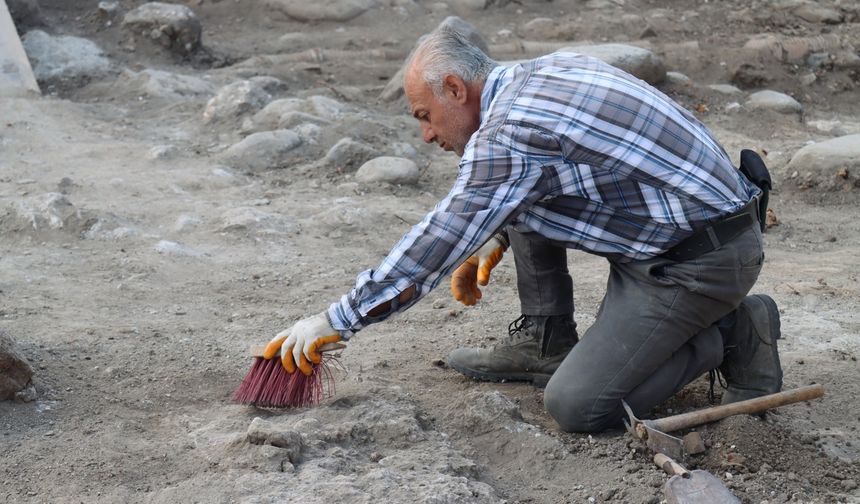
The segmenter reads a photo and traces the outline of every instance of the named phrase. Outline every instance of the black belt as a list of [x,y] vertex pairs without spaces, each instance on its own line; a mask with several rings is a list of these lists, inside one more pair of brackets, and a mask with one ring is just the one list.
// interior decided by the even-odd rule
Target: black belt
[[758,210],[758,198],[754,198],[739,211],[701,229],[660,255],[660,257],[679,262],[687,261],[697,258],[706,253],[714,250],[735,238],[759,221]]

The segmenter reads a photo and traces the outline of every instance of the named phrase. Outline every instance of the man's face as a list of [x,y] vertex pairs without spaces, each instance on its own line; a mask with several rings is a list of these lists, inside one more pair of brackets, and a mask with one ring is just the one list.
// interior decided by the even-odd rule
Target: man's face
[[445,151],[452,151],[461,156],[472,134],[479,128],[479,108],[475,106],[475,89],[469,87],[460,79],[455,76],[446,76],[443,85],[444,98],[438,97],[415,69],[407,73],[404,84],[405,93],[410,104],[412,115],[418,120],[421,127],[423,140],[428,143],[435,142]]

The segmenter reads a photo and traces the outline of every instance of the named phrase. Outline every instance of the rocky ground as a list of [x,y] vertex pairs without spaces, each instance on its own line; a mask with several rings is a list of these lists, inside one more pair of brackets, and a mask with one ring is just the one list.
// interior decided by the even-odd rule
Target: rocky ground
[[[744,503],[860,503],[860,416],[853,400],[860,394],[857,357],[860,328],[860,199],[860,6],[853,0],[684,1],[680,0],[449,0],[445,2],[402,0],[197,0],[165,7],[132,0],[8,0],[44,96],[0,99],[0,327],[15,343],[0,335],[0,352],[29,362],[34,377],[19,367],[0,401],[0,496],[4,502],[512,502],[535,503],[590,502],[659,503],[665,478],[642,446],[621,430],[595,435],[562,434],[542,409],[541,392],[523,384],[480,384],[447,369],[443,357],[456,346],[494,344],[519,314],[512,259],[503,261],[477,307],[463,308],[442,287],[407,313],[358,334],[341,355],[335,394],[317,408],[280,411],[234,405],[229,398],[250,366],[247,347],[324,308],[352,285],[356,272],[375,266],[395,241],[446,193],[455,176],[457,159],[423,143],[393,78],[418,37],[454,14],[471,23],[495,59],[509,62],[571,46],[625,44],[577,49],[604,57],[653,83],[703,120],[736,158],[742,147],[761,152],[774,176],[766,265],[755,291],[772,294],[782,309],[781,353],[787,388],[817,382],[828,388],[825,398],[756,417],[735,417],[701,429],[708,450],[686,464],[714,472]],[[587,328],[601,300],[607,267],[603,260],[573,251],[568,258],[576,282],[577,322]],[[659,416],[708,406],[704,379],[652,413]]]

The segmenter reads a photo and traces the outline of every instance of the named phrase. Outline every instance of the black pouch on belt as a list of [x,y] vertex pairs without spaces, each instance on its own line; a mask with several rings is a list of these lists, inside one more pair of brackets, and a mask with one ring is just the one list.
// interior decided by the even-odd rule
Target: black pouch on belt
[[759,219],[762,232],[766,230],[766,213],[768,206],[768,198],[769,192],[772,188],[772,181],[768,169],[760,156],[752,150],[745,149],[741,151],[740,162],[740,171],[754,184],[763,192],[759,201]]

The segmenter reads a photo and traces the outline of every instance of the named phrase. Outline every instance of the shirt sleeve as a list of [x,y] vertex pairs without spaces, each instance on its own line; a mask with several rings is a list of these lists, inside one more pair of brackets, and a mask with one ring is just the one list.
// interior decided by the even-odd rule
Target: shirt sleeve
[[[471,255],[495,233],[544,195],[544,167],[529,159],[527,141],[524,145],[518,138],[522,136],[521,128],[503,124],[486,133],[482,127],[471,139],[460,162],[458,176],[449,194],[396,244],[378,267],[360,273],[357,277],[355,287],[328,308],[327,315],[333,328],[339,331],[344,339],[368,325],[386,319],[392,314],[407,309],[436,287],[444,277]],[[375,317],[367,315],[371,309],[385,302],[391,302],[391,310]],[[413,298],[401,305],[397,296],[412,285],[416,288]]]

